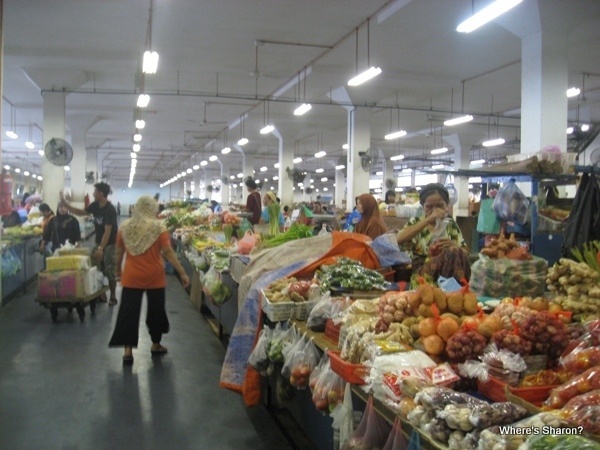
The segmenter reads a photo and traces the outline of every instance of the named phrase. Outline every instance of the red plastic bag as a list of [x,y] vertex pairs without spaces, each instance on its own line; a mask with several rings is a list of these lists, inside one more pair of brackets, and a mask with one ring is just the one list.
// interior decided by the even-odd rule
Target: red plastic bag
[[378,415],[373,406],[372,396],[370,396],[360,424],[353,435],[342,450],[370,450],[381,449],[385,444],[390,433],[391,428],[387,422],[382,417]]
[[244,255],[248,255],[252,250],[255,247],[257,238],[251,230],[247,230],[243,238],[238,242],[237,249],[239,254]]

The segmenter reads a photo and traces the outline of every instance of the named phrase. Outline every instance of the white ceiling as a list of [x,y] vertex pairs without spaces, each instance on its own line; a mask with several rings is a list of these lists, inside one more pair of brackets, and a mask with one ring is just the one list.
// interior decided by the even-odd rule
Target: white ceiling
[[[300,167],[311,171],[323,164],[331,174],[346,140],[347,110],[331,101],[330,95],[367,63],[367,41],[371,65],[381,66],[383,74],[361,87],[348,88],[350,104],[372,108],[371,141],[388,156],[399,153],[414,157],[413,166],[424,165],[420,159],[442,144],[440,125],[444,119],[461,110],[464,85],[464,111],[477,115],[474,123],[442,131],[445,139],[473,149],[496,132],[510,142],[519,139],[520,119],[521,35],[536,30],[564,30],[568,41],[569,85],[581,87],[585,76],[585,99],[569,100],[570,116],[574,120],[578,104],[580,121],[600,122],[600,0],[526,0],[509,13],[468,36],[455,31],[456,25],[490,0],[153,0],[152,48],[161,55],[157,74],[145,76],[145,91],[151,95],[150,106],[141,113],[146,122],[135,180],[162,182],[216,152],[232,175],[242,171],[242,155],[235,150],[227,156],[220,155],[221,148],[234,143],[240,138],[239,118],[246,113],[245,134],[251,141],[243,150],[255,156],[255,168],[266,165],[274,176],[278,141],[273,135],[261,136],[258,131],[266,121],[264,99],[269,97],[268,115],[283,137],[285,148],[306,160]],[[43,122],[43,91],[66,90],[67,141],[73,132],[85,132],[86,149],[98,149],[99,168],[112,183],[128,182],[136,99],[141,90],[139,72],[147,35],[150,0],[3,0],[3,96],[15,106],[19,140],[12,141],[3,134],[10,126],[10,104],[3,102],[2,162],[40,172]],[[296,118],[291,112],[303,97],[314,105],[307,115]],[[407,137],[393,142],[382,139],[399,125],[410,133]],[[485,156],[490,157],[519,152],[517,144],[489,150]],[[31,128],[36,149],[26,151],[24,144]],[[220,176],[220,164],[211,162],[207,167],[210,176]],[[311,158],[319,146],[328,152],[326,161]],[[308,76],[296,86],[306,67]]]

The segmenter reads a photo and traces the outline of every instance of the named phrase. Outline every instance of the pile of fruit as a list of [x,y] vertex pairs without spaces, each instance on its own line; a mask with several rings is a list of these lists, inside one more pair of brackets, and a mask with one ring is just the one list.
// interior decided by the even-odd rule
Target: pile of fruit
[[481,254],[485,255],[492,259],[505,258],[517,260],[529,260],[531,257],[526,248],[522,247],[516,240],[514,234],[511,234],[507,240],[505,234],[501,233],[497,238],[492,238],[489,245],[485,247],[481,250]]

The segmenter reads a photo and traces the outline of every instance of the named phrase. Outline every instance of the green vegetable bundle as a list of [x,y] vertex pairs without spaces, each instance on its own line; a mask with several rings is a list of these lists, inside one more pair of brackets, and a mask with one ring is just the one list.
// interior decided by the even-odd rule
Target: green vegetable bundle
[[317,278],[319,278],[322,291],[328,290],[332,288],[367,291],[380,289],[384,289],[384,276],[377,271],[365,268],[360,262],[348,258],[342,257],[337,260],[336,264],[321,266],[317,273]]
[[289,230],[274,237],[268,238],[262,242],[261,247],[272,248],[294,240],[306,238],[313,236],[313,231],[312,227],[294,223],[289,229]]
[[281,209],[278,203],[273,202],[266,207],[268,212],[269,220],[269,235],[276,236],[280,234],[280,230],[279,217]]

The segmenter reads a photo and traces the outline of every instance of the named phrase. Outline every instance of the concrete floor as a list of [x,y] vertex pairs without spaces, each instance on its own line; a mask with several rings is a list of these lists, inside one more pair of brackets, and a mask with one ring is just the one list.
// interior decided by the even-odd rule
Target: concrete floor
[[186,293],[174,276],[168,276],[167,311],[172,329],[161,341],[170,351],[162,357],[152,357],[150,353],[150,339],[145,326],[145,307],[142,312],[139,348],[134,350],[135,363],[130,368],[122,365],[122,349],[108,349],[118,309],[101,303],[93,316],[87,307],[85,321],[81,323],[75,310],[69,314],[66,309],[60,309],[57,323],[52,322],[49,311],[35,302],[36,286],[32,285],[25,294],[13,299],[0,312],[0,449],[231,449],[244,450],[249,449],[284,450],[293,448],[263,406],[246,408],[238,394],[219,388],[218,383],[225,349],[201,315],[191,304]]

